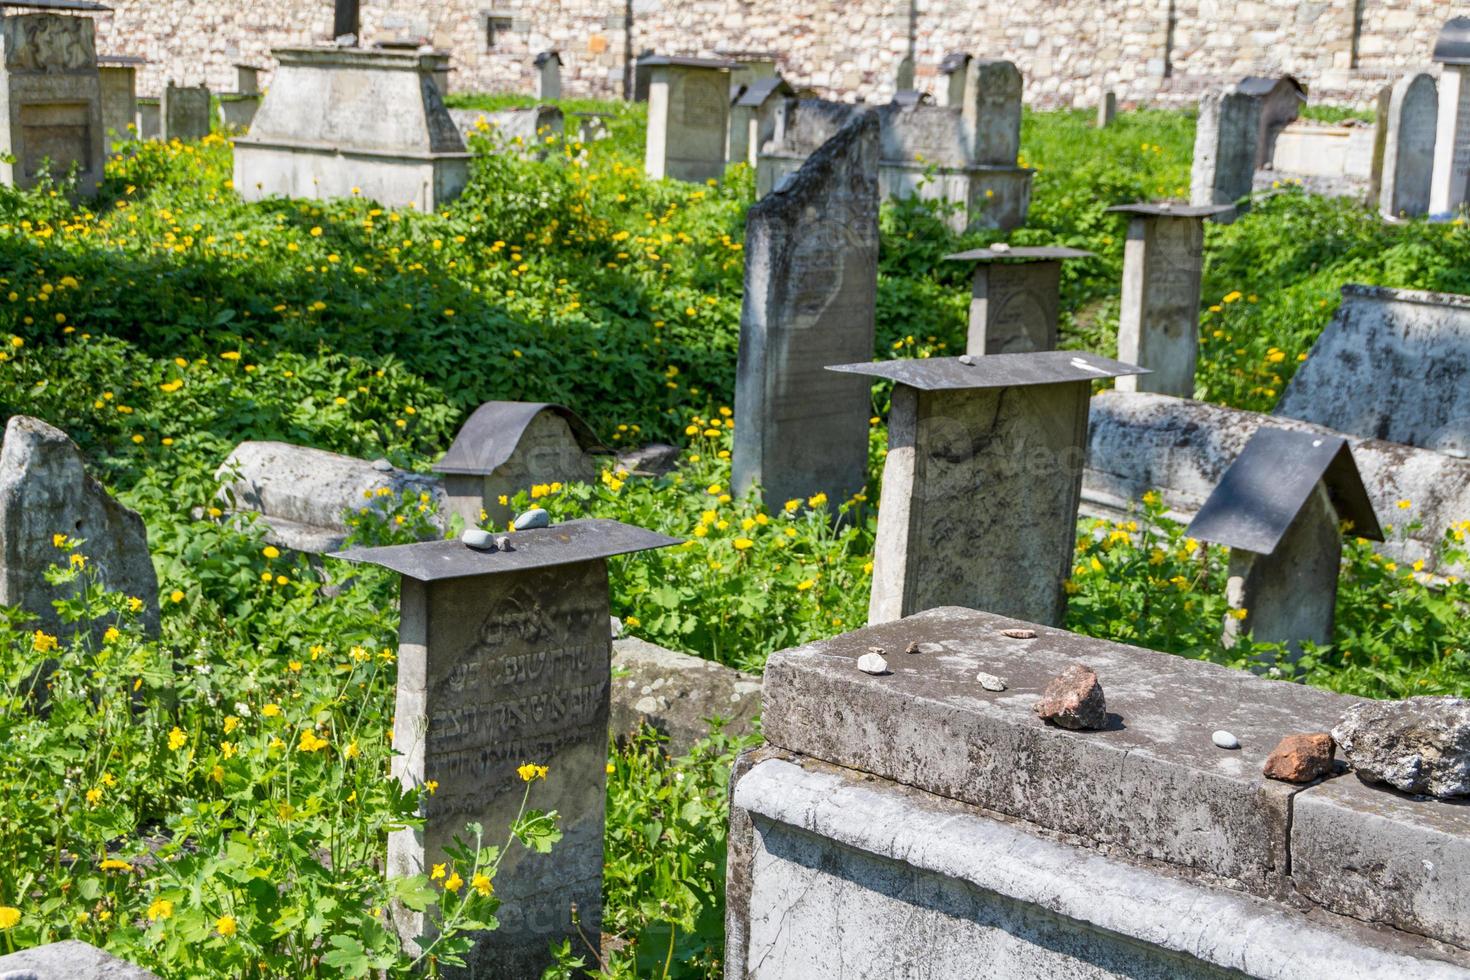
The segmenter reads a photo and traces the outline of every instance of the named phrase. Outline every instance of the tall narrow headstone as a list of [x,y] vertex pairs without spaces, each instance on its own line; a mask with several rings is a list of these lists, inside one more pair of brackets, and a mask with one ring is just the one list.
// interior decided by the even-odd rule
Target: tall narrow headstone
[[1012,247],[997,243],[987,247],[945,256],[946,261],[973,262],[974,270],[966,350],[971,355],[1022,353],[1056,349],[1058,339],[1061,263],[1066,259],[1091,257],[1094,253],[1065,247]]
[[648,72],[648,119],[645,152],[645,174],[653,179],[668,178],[700,183],[722,177],[725,164],[729,105],[729,74],[734,65],[729,61],[655,56],[639,59],[638,68]]
[[557,51],[551,50],[539,53],[535,58],[533,63],[536,70],[536,83],[535,98],[542,100],[557,100],[561,98],[561,79],[560,72],[562,65],[561,57]]
[[166,85],[162,98],[160,112],[163,140],[198,140],[210,133],[210,90],[205,86],[190,87],[176,86],[171,82]]
[[1447,216],[1460,209],[1470,195],[1470,17],[1458,17],[1446,22],[1437,39],[1432,60],[1444,65],[1438,86],[1438,113],[1429,209],[1432,215]]
[[1420,73],[1401,78],[1393,87],[1387,122],[1381,189],[1378,201],[1380,212],[1386,218],[1421,215],[1429,210],[1439,103],[1436,83],[1431,75]]
[[1098,128],[1105,128],[1113,123],[1116,115],[1116,93],[1111,90],[1106,90],[1100,95],[1096,124]]
[[826,493],[835,506],[861,490],[866,485],[869,402],[868,386],[860,379],[824,371],[832,362],[873,356],[876,305],[879,124],[875,114],[865,111],[849,121],[778,188],[750,208],[747,215],[745,286],[735,398],[735,422],[732,483],[737,493],[760,483],[767,503],[776,508],[787,500]]
[[959,107],[963,105],[969,65],[973,59],[969,53],[955,52],[945,56],[939,65],[940,81],[936,91],[936,103],[941,106],[950,107]]
[[1064,585],[1072,567],[1092,382],[1136,373],[1141,369],[1086,353],[1053,351],[980,357],[912,359],[834,366],[830,370],[894,380],[875,552],[869,623],[889,622],[937,606],[962,606],[1043,624],[1060,625],[1065,609]]
[[915,63],[912,55],[907,55],[901,59],[896,68],[895,75],[895,92],[901,92],[913,91],[915,82]]
[[0,48],[4,58],[0,68],[0,109],[6,121],[0,128],[0,182],[19,188],[33,187],[45,173],[59,180],[75,169],[79,194],[91,196],[102,178],[104,147],[99,78],[93,21],[87,16],[67,16],[49,10],[98,11],[97,4],[57,0],[47,5],[49,12],[12,14],[6,11],[0,18]]
[[1227,205],[1194,206],[1164,202],[1114,206],[1107,210],[1130,214],[1126,243],[1118,337],[1119,359],[1149,369],[1150,375],[1120,378],[1116,384],[1120,390],[1157,392],[1189,398],[1194,395],[1205,219],[1230,212]]
[[160,99],[155,97],[141,97],[136,100],[136,125],[137,135],[140,140],[158,140],[161,136]]
[[[1368,188],[1365,199],[1371,206],[1380,200],[1383,183],[1383,176],[1392,97],[1392,86],[1380,86],[1373,100],[1374,120],[1372,130],[1371,156],[1369,161],[1368,180]],[[1351,165],[1351,158],[1344,160],[1345,166]]]
[[766,142],[774,138],[783,103],[795,94],[780,76],[767,76],[750,82],[731,103],[727,157],[729,163],[746,163],[752,167],[757,166],[760,149]]
[[243,95],[259,95],[259,68],[251,65],[236,64],[237,82],[236,93]]
[[1020,130],[1022,111],[1022,76],[1013,62],[1002,60],[975,59],[969,64],[962,117],[969,144],[972,162],[977,164],[1014,167],[1019,156]]
[[[535,807],[559,812],[563,838],[547,856],[514,847],[504,857],[493,887],[503,902],[496,931],[476,934],[466,959],[472,975],[538,979],[551,963],[550,943],[565,940],[580,944],[573,908],[584,935],[597,935],[600,927],[610,663],[607,557],[675,544],[676,540],[610,520],[579,520],[506,536],[506,547],[484,553],[452,541],[349,550],[334,557],[386,567],[401,574],[400,625],[393,774],[406,788],[437,781],[437,790],[424,801],[423,826],[389,833],[388,874],[393,877],[428,873],[470,821],[482,824],[487,840],[500,840],[517,814],[525,787],[516,770],[526,762],[549,767],[546,781],[535,786]],[[401,906],[392,911],[401,938],[413,949],[432,927],[423,914]]]
[[130,56],[98,56],[98,67],[102,123],[109,152],[119,143],[135,137],[137,108],[136,81],[137,68],[146,62],[141,58]]
[[1232,209],[1251,192],[1254,175],[1261,108],[1261,101],[1233,86],[1223,90],[1206,93],[1200,100],[1191,177],[1191,204],[1198,206],[1226,205]]

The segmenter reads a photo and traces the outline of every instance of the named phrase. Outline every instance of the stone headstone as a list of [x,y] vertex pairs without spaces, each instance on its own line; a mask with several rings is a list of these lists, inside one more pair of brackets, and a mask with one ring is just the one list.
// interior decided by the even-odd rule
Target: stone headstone
[[1438,37],[1433,55],[1434,60],[1443,65],[1438,85],[1438,111],[1429,210],[1432,215],[1447,216],[1460,209],[1470,195],[1470,17],[1457,17],[1447,22]]
[[1100,96],[1098,106],[1096,124],[1098,128],[1104,128],[1112,124],[1116,116],[1117,106],[1116,92],[1106,89]]
[[790,499],[826,493],[835,508],[866,485],[869,402],[868,385],[859,379],[824,371],[831,362],[873,356],[878,241],[878,121],[873,113],[861,113],[816,151],[784,185],[751,207],[747,214],[745,285],[734,411],[733,487],[736,494],[760,483],[767,504],[774,509]]
[[974,268],[966,351],[972,355],[1028,352],[1055,349],[1057,345],[1061,262],[1066,259],[1089,257],[1094,253],[1063,247],[1038,247],[998,248],[994,246],[945,256],[946,261],[973,262]]
[[1372,146],[1369,164],[1368,190],[1365,200],[1371,205],[1380,200],[1382,188],[1382,182],[1392,97],[1392,87],[1386,85],[1379,88],[1373,100],[1374,120],[1372,126]]
[[722,732],[735,737],[753,732],[760,709],[761,678],[690,654],[672,651],[632,636],[613,640],[610,731],[617,737],[633,734],[644,724],[667,737],[664,750],[677,758],[710,734],[712,718],[723,719]]
[[483,403],[465,422],[445,456],[432,469],[443,476],[448,511],[461,517],[468,527],[480,524],[482,512],[489,527],[504,528],[515,515],[513,505],[499,503],[501,496],[511,500],[521,490],[529,491],[536,485],[586,483],[596,479],[596,466],[592,453],[604,449],[584,420],[563,406],[544,403],[498,402]]
[[1228,205],[1233,208],[1252,190],[1261,115],[1261,101],[1233,86],[1223,90],[1206,93],[1200,100],[1191,177],[1191,204],[1198,206]]
[[159,980],[154,973],[112,955],[88,943],[77,940],[64,940],[30,948],[0,956],[0,978],[7,980]]
[[900,92],[913,91],[915,81],[915,62],[912,55],[905,55],[899,62],[895,71],[895,91]]
[[238,134],[248,132],[255,115],[258,111],[262,98],[259,94],[221,94],[217,98],[219,126],[225,131]]
[[558,52],[552,50],[542,52],[535,57],[533,64],[536,72],[535,77],[536,82],[534,96],[539,100],[556,100],[561,98],[561,77],[560,73],[562,62]]
[[1090,354],[1048,352],[956,358],[908,359],[838,366],[832,369],[894,380],[874,558],[869,622],[886,623],[936,606],[957,605],[1050,624],[1060,623],[1065,609],[1064,582],[1069,576],[1075,549],[1075,527],[1083,466],[1091,382],[1134,372],[1139,369]]
[[639,59],[639,67],[649,72],[648,119],[645,152],[645,173],[652,179],[669,178],[700,183],[722,177],[724,171],[729,109],[729,74],[733,63],[708,59],[652,57]]
[[163,129],[162,136],[163,140],[198,140],[210,133],[210,90],[205,86],[190,87],[176,86],[171,82],[166,85],[162,98],[160,111]]
[[136,127],[138,139],[143,140],[156,140],[161,138],[162,131],[160,113],[160,99],[143,97],[136,100]]
[[1341,304],[1284,391],[1272,414],[1322,425],[1342,433],[1465,455],[1470,452],[1470,388],[1464,381],[1470,374],[1470,296],[1352,285],[1343,287]]
[[0,158],[0,182],[19,188],[33,187],[45,172],[58,179],[76,169],[78,193],[90,197],[103,177],[104,140],[100,92],[93,20],[87,17],[47,13],[6,14],[0,17],[0,50],[3,54],[3,68],[0,72],[0,97],[8,122],[3,129],[3,150],[10,158]]
[[[550,944],[564,940],[579,942],[573,909],[585,934],[595,935],[600,927],[611,642],[606,558],[674,543],[678,541],[609,520],[580,520],[510,535],[511,549],[482,553],[453,540],[342,552],[337,557],[386,567],[401,574],[400,627],[393,775],[408,788],[437,780],[437,790],[423,801],[423,827],[389,833],[388,876],[426,874],[456,836],[464,837],[467,822],[479,822],[493,840],[506,831],[520,808],[524,785],[516,770],[527,762],[548,767],[547,779],[533,787],[532,807],[558,811],[563,837],[547,856],[513,845],[503,857],[494,885],[501,905],[498,930],[474,934],[466,958],[472,975],[538,979],[551,963]],[[403,942],[413,950],[435,927],[423,914],[398,906],[392,913]]]
[[[16,414],[9,419],[0,449],[0,605],[18,606],[37,617],[34,627],[53,635],[71,635],[76,627],[63,622],[52,604],[55,599],[69,597],[77,586],[53,587],[43,576],[49,566],[68,562],[67,554],[56,547],[52,538],[59,533],[85,542],[77,551],[87,557],[86,568],[106,589],[143,600],[142,621],[149,633],[158,630],[158,586],[147,543],[146,529],[140,516],[117,502],[85,470],[80,450],[63,432],[35,418]],[[93,628],[98,635],[109,623],[98,622]]]
[[259,77],[260,69],[254,66],[241,64],[235,66],[237,80],[236,93],[244,95],[258,95],[260,91],[259,86]]
[[1380,193],[1378,202],[1380,213],[1387,218],[1422,215],[1429,210],[1438,112],[1438,93],[1434,77],[1420,73],[1402,78],[1393,86],[1387,122]]
[[1022,77],[1015,64],[1009,61],[976,59],[968,65],[963,114],[972,163],[1013,168],[1018,160],[1022,109]]
[[1292,76],[1269,77],[1253,76],[1243,80],[1236,86],[1236,90],[1247,94],[1259,103],[1258,129],[1255,144],[1254,171],[1271,165],[1277,135],[1287,126],[1297,119],[1306,100],[1305,88]]
[[730,163],[746,163],[753,167],[757,166],[759,152],[762,146],[775,137],[778,117],[785,101],[794,95],[794,91],[779,76],[773,75],[752,81],[741,89],[730,110],[727,158]]
[[115,56],[106,58],[100,57],[98,67],[101,116],[109,153],[121,142],[136,137],[136,72],[143,59]]

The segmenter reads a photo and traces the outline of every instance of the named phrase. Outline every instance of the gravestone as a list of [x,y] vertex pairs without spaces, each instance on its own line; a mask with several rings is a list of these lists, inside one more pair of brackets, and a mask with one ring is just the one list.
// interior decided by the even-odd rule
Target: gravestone
[[1470,195],[1470,17],[1456,17],[1446,23],[1439,34],[1433,53],[1433,60],[1443,65],[1438,85],[1438,111],[1429,210],[1432,215],[1448,216],[1460,209]]
[[1410,217],[1427,213],[1430,206],[1430,190],[1432,182],[1438,109],[1438,93],[1434,77],[1420,73],[1403,77],[1393,86],[1387,120],[1380,192],[1378,199],[1380,213],[1386,218]]
[[1128,391],[1155,391],[1189,398],[1194,394],[1205,219],[1232,211],[1225,205],[1193,206],[1162,202],[1114,206],[1107,210],[1129,214],[1118,333],[1118,358],[1153,372],[1143,377],[1120,377],[1116,387]]
[[1225,615],[1223,645],[1233,647],[1241,635],[1250,635],[1255,641],[1285,644],[1293,660],[1303,652],[1302,643],[1325,645],[1332,643],[1344,521],[1355,536],[1382,542],[1383,535],[1347,442],[1344,438],[1276,428],[1258,428],[1188,527],[1188,536],[1230,548],[1226,598],[1235,615]]
[[964,102],[962,110],[972,163],[986,166],[1015,167],[1019,152],[1022,109],[1022,76],[1013,62],[1002,60],[976,59],[968,64]]
[[1297,119],[1306,100],[1306,90],[1293,76],[1268,77],[1253,76],[1243,79],[1236,87],[1237,91],[1244,93],[1260,103],[1253,170],[1263,169],[1271,166],[1277,135],[1287,126]]
[[724,171],[729,105],[729,71],[735,66],[730,61],[656,56],[640,59],[639,66],[649,72],[648,119],[645,152],[645,174],[652,179],[668,178],[692,182],[703,182],[721,177]]
[[1222,205],[1232,208],[1252,191],[1262,106],[1260,100],[1233,86],[1222,90],[1206,93],[1200,100],[1191,176],[1191,204],[1200,207]]
[[98,56],[98,67],[101,116],[108,152],[112,152],[122,142],[135,137],[137,108],[136,87],[136,73],[139,66],[146,63],[142,58],[130,56]]
[[550,50],[539,53],[532,62],[536,71],[534,96],[539,100],[556,100],[561,98],[561,74],[562,61],[558,51]]
[[[10,417],[0,449],[0,606],[18,606],[39,618],[27,627],[58,636],[71,636],[78,627],[62,621],[52,601],[72,595],[79,586],[53,586],[44,579],[46,568],[68,563],[68,553],[57,548],[52,538],[59,533],[85,542],[76,552],[86,556],[86,568],[106,589],[142,600],[141,620],[147,632],[156,633],[159,621],[157,577],[150,558],[145,527],[141,517],[112,498],[100,484],[86,473],[80,449],[61,431],[40,420],[18,414]],[[110,622],[93,622],[91,632],[99,637]]]
[[[103,176],[104,135],[93,20],[87,17],[48,12],[15,14],[6,12],[0,18],[0,47],[3,51],[3,68],[0,72],[0,103],[4,108],[0,129],[0,148],[9,156],[0,158],[0,182],[19,188],[33,187],[45,172],[58,179],[75,170],[79,195],[92,196]],[[92,2],[57,0],[44,6],[49,10],[94,12],[107,9]]]
[[943,58],[939,67],[940,80],[936,92],[936,104],[950,108],[963,106],[969,66],[973,59],[967,52],[953,52]]
[[260,69],[255,66],[243,64],[235,65],[237,77],[236,93],[243,95],[260,95],[259,84],[259,77]]
[[1284,390],[1271,414],[1311,422],[1350,435],[1463,454],[1470,450],[1470,352],[1470,296],[1350,285],[1344,286],[1338,310]]
[[727,157],[729,163],[746,163],[753,167],[757,166],[760,148],[775,136],[778,116],[785,101],[794,95],[794,91],[777,75],[751,81],[732,102],[730,112]]
[[[559,812],[563,839],[544,857],[515,845],[504,855],[493,887],[502,904],[497,931],[474,934],[467,960],[471,974],[516,980],[540,977],[551,961],[548,944],[566,939],[580,944],[573,909],[585,934],[597,936],[600,927],[610,670],[610,647],[607,557],[671,545],[679,541],[610,520],[578,520],[508,535],[509,548],[483,553],[452,540],[344,551],[334,557],[389,568],[402,576],[393,774],[408,789],[436,780],[438,789],[423,801],[423,826],[389,833],[388,876],[427,874],[470,821],[483,824],[487,840],[499,841],[517,814],[524,787],[516,768],[527,763],[548,766],[549,774],[532,789],[532,807]],[[399,905],[391,911],[400,936],[411,950],[432,936],[433,925],[423,914]]]
[[161,138],[162,129],[160,113],[160,98],[141,97],[136,100],[136,127],[138,139],[143,140],[156,140]]
[[1105,128],[1113,123],[1116,115],[1117,106],[1116,93],[1110,89],[1102,93],[1099,100],[1096,124],[1098,128]]
[[1030,352],[1055,349],[1057,344],[1061,262],[1066,259],[1092,257],[1094,253],[1065,247],[1010,247],[998,243],[991,246],[945,256],[945,260],[971,262],[974,268],[966,350],[971,355]]
[[745,284],[736,384],[732,485],[736,494],[760,483],[767,504],[774,510],[788,500],[826,492],[835,508],[867,485],[869,386],[858,378],[829,374],[823,367],[835,360],[873,356],[878,248],[878,119],[869,111],[856,116],[823,145],[781,187],[752,206],[747,213]]
[[163,129],[162,136],[163,140],[198,140],[210,133],[210,90],[205,86],[189,87],[177,86],[169,81],[162,96],[160,113]]
[[915,62],[912,55],[906,55],[899,61],[895,71],[895,91],[899,93],[913,91],[915,82]]
[[1072,566],[1092,382],[1137,373],[1142,369],[1090,354],[1050,351],[957,358],[902,359],[828,369],[894,380],[874,558],[869,623],[885,623],[935,606],[958,605],[1049,624],[1060,624],[1065,610],[1064,584]]
[[606,452],[586,423],[571,410],[556,404],[493,401],[480,405],[465,422],[445,455],[432,468],[443,477],[448,511],[461,517],[467,526],[480,525],[482,512],[487,526],[503,528],[515,514],[512,505],[499,503],[539,484],[590,482],[597,476],[592,452]]

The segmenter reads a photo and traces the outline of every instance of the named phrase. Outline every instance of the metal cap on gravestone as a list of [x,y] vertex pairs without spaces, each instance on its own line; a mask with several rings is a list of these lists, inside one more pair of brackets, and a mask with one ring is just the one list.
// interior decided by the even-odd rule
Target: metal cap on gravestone
[[[466,958],[473,974],[515,980],[540,977],[551,963],[548,946],[565,939],[579,944],[573,906],[584,934],[596,936],[600,926],[610,668],[608,558],[680,543],[676,539],[610,520],[578,520],[507,535],[508,547],[485,553],[451,540],[344,551],[332,556],[351,562],[379,565],[401,575],[400,639],[394,732],[393,775],[407,788],[438,782],[423,806],[423,827],[389,833],[388,875],[420,875],[446,860],[445,847],[473,821],[482,824],[487,840],[499,840],[517,814],[524,786],[516,769],[527,762],[549,767],[548,779],[533,790],[533,806],[560,813],[563,838],[548,856],[514,847],[505,855],[494,885],[502,903],[497,931],[477,934]],[[423,914],[398,906],[392,912],[400,936],[411,949],[433,937]]]
[[995,243],[988,247],[947,255],[943,260],[971,262],[975,264],[966,349],[967,353],[974,355],[1029,352],[1055,349],[1057,344],[1061,261],[1068,259],[1094,257],[1093,252],[1061,246],[1027,247]]
[[1455,17],[1446,22],[1437,36],[1431,59],[1438,63],[1449,65],[1470,65],[1470,17]]
[[960,107],[963,103],[966,79],[969,64],[973,59],[971,55],[965,52],[951,52],[942,59],[939,65],[940,82],[936,94],[936,102],[942,106]]
[[560,72],[563,62],[558,52],[553,49],[537,54],[532,64],[536,70],[536,98],[546,100],[561,99],[561,83]]
[[1232,646],[1236,636],[1249,632],[1256,641],[1284,643],[1297,655],[1304,640],[1323,645],[1332,641],[1343,527],[1360,537],[1381,542],[1383,534],[1346,439],[1332,435],[1274,428],[1258,429],[1187,527],[1189,536],[1231,548],[1226,600],[1236,613],[1225,617],[1225,642]]
[[1470,99],[1466,96],[1470,83],[1470,17],[1457,17],[1446,22],[1437,38],[1432,59],[1444,66],[1438,81],[1438,116],[1429,210],[1432,215],[1448,216],[1462,206],[1470,193]]
[[1166,201],[1117,205],[1105,210],[1130,215],[1126,241],[1118,335],[1118,357],[1151,370],[1149,377],[1120,379],[1119,390],[1152,391],[1188,398],[1194,395],[1205,219],[1233,211],[1229,205],[1194,205]]
[[737,63],[718,59],[655,56],[638,59],[637,68],[648,75],[648,120],[645,148],[645,174],[652,179],[668,178],[699,183],[722,177],[726,160],[730,73]]
[[832,366],[827,369],[893,380],[888,447],[879,509],[869,621],[880,624],[937,606],[957,605],[1059,626],[1065,610],[1064,584],[1072,567],[1092,382],[1142,373],[1144,369],[1087,353],[1048,350],[1034,353],[901,360]]
[[443,476],[448,508],[472,527],[480,522],[482,510],[491,526],[502,526],[513,515],[511,505],[499,503],[502,496],[509,498],[537,484],[588,482],[597,476],[590,455],[609,452],[586,423],[570,409],[559,404],[493,401],[480,405],[463,424],[447,452],[431,469]]
[[729,163],[743,162],[753,167],[757,166],[759,153],[762,146],[775,137],[778,111],[784,100],[794,95],[794,91],[778,74],[751,80],[745,83],[732,83],[732,102],[730,112],[727,157]]

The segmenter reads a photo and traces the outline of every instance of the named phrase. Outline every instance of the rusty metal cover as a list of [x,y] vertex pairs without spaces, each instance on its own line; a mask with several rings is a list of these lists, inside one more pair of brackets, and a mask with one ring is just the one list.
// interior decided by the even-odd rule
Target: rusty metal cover
[[1232,205],[1192,205],[1187,203],[1167,201],[1158,202],[1142,202],[1112,206],[1104,209],[1109,212],[1117,212],[1148,216],[1208,217],[1236,210]]
[[1259,428],[1227,471],[1186,530],[1191,537],[1263,555],[1272,554],[1318,482],[1323,481],[1340,519],[1353,522],[1353,534],[1381,542],[1383,535],[1346,440],[1336,436],[1275,428]]
[[830,366],[826,370],[859,374],[887,379],[922,390],[949,390],[1008,387],[1077,382],[1151,373],[1147,369],[1089,353],[1072,351],[1043,351],[1039,352],[938,358],[910,358]]
[[499,468],[511,457],[525,430],[541,411],[551,411],[565,418],[583,452],[604,453],[610,452],[599,440],[587,424],[568,408],[560,404],[492,401],[480,405],[463,424],[446,454],[431,468],[434,473],[449,474],[487,475]]
[[1094,257],[1095,253],[1084,250],[1061,246],[1018,246],[999,250],[989,247],[980,248],[943,256],[945,261],[991,262],[1000,261],[1048,261],[1077,258]]
[[422,582],[486,575],[515,573],[597,559],[680,544],[681,540],[609,519],[583,519],[556,524],[546,528],[507,533],[511,550],[486,552],[470,548],[456,539],[370,548],[353,548],[327,556],[350,562],[377,565]]

